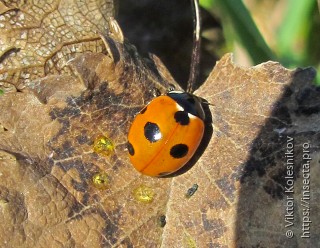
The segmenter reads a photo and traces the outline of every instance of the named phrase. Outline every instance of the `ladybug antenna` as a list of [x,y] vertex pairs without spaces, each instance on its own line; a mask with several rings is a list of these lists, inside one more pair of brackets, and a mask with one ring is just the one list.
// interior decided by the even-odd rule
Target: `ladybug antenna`
[[193,85],[195,85],[197,77],[199,73],[200,52],[201,39],[200,35],[201,31],[201,19],[199,5],[199,0],[191,0],[192,4],[193,20],[194,27],[193,38],[193,45],[191,59],[190,72],[188,81],[187,86],[187,92],[193,92]]

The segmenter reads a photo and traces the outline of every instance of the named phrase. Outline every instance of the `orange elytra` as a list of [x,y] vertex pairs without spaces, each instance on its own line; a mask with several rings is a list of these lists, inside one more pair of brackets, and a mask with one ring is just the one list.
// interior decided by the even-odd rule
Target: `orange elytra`
[[130,128],[128,136],[128,149],[131,162],[138,171],[146,175],[153,176],[162,176],[170,174],[178,170],[189,161],[197,149],[202,139],[204,131],[204,120],[205,116],[199,99],[194,95],[184,92],[171,91],[167,95],[158,97],[152,100],[135,118]]

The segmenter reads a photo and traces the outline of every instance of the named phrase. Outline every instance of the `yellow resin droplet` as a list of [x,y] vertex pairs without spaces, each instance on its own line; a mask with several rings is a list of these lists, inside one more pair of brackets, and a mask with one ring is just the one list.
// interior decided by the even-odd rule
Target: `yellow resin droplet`
[[113,143],[108,137],[101,135],[99,135],[95,140],[93,146],[93,151],[103,156],[109,156],[114,152],[114,148],[115,148]]
[[134,189],[133,193],[136,200],[140,202],[149,203],[151,203],[153,201],[154,197],[155,194],[153,189],[145,185],[140,185],[140,186],[135,189]]
[[93,186],[97,188],[98,189],[104,190],[108,188],[109,184],[109,178],[107,173],[103,172],[100,172],[96,174],[92,177],[92,180]]

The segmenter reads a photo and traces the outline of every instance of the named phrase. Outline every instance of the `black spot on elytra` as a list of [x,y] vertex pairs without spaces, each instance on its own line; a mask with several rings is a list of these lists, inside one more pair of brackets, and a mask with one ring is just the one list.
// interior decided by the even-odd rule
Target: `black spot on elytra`
[[187,112],[183,111],[177,111],[174,116],[176,122],[180,124],[181,125],[188,125],[190,123],[190,119]]
[[185,156],[186,154],[187,156],[188,150],[188,146],[184,144],[176,144],[178,145],[174,145],[170,150],[170,155],[174,158],[181,158]]
[[147,122],[144,127],[144,134],[147,140],[148,140],[152,143],[156,142],[162,138],[162,134],[161,134],[159,126],[157,124],[149,122]]
[[133,156],[134,156],[135,152],[133,147],[131,143],[129,141],[127,144],[127,148],[130,155]]
[[147,106],[143,108],[140,112],[140,114],[144,114],[146,112],[147,108]]

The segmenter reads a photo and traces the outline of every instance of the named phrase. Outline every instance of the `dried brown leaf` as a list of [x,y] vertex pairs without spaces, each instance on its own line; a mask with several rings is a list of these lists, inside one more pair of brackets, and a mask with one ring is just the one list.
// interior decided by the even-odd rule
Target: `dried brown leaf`
[[[301,239],[301,219],[303,208],[299,206],[302,192],[303,166],[303,143],[310,144],[312,198],[310,202],[313,235],[320,232],[316,217],[318,213],[319,183],[316,179],[319,174],[319,90],[310,84],[315,74],[313,69],[287,70],[277,63],[270,62],[251,68],[242,68],[233,64],[231,55],[225,55],[216,66],[205,83],[196,93],[214,105],[210,107],[212,123],[207,124],[206,134],[198,153],[186,170],[171,178],[152,178],[141,175],[130,165],[126,149],[126,134],[133,117],[153,96],[155,91],[165,92],[172,83],[172,78],[158,59],[146,60],[141,58],[131,45],[106,36],[105,41],[107,54],[97,53],[84,53],[68,63],[68,70],[59,70],[46,74],[40,74],[26,81],[19,77],[11,85],[23,85],[22,92],[7,92],[0,96],[0,205],[2,220],[0,227],[0,246],[15,247],[80,247],[304,247],[318,247],[319,241],[316,235],[309,239]],[[287,137],[293,137],[295,148],[295,175],[293,179],[295,187],[294,229],[295,235],[292,239],[285,238],[285,205],[288,200],[285,188]],[[93,142],[101,135],[107,136],[115,144],[115,152],[107,157],[93,151]],[[91,179],[102,170],[107,176],[107,186],[105,190],[96,189]],[[145,203],[137,198],[137,189],[147,189],[155,194]],[[9,71],[11,61],[23,56],[19,50],[16,56],[6,56],[1,62],[4,69]],[[196,183],[199,189],[190,197],[186,197],[187,192]],[[69,55],[62,54],[61,59],[67,61]],[[18,72],[28,69],[20,64]],[[5,81],[11,82],[13,77],[7,77]],[[166,226],[162,219],[166,215]],[[103,44],[98,38],[96,44]]]

